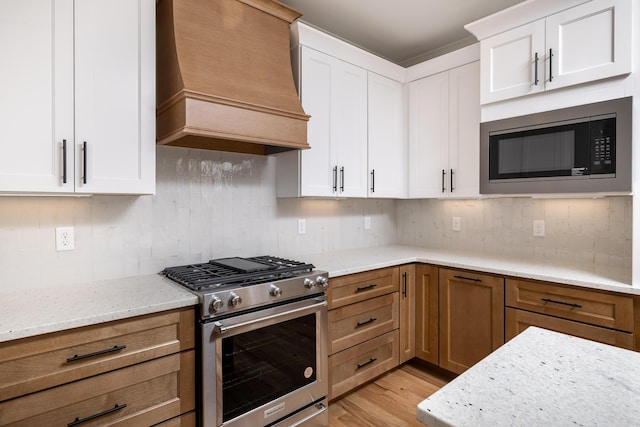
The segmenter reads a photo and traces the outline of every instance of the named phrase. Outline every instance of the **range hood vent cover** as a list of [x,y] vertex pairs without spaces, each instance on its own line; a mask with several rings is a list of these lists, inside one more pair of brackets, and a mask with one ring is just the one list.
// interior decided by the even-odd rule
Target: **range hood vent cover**
[[302,14],[274,0],[158,0],[157,7],[157,144],[257,154],[268,154],[295,149],[309,148],[307,140],[307,124],[309,116],[304,113],[296,91],[290,57],[290,24]]

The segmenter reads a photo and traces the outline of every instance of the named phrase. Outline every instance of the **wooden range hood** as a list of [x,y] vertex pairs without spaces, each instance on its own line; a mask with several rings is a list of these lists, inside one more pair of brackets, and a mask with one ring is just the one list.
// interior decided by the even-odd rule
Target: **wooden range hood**
[[295,149],[309,148],[307,140],[307,123],[310,117],[304,113],[296,91],[290,59],[290,24],[302,14],[274,0],[158,0],[157,5],[157,144],[256,154],[268,154]]

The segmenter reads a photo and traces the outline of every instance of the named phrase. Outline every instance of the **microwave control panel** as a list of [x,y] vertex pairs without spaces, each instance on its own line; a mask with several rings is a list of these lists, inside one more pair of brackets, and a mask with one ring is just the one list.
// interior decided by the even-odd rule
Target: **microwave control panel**
[[615,119],[609,118],[590,122],[591,156],[591,174],[615,174],[616,170],[615,129]]

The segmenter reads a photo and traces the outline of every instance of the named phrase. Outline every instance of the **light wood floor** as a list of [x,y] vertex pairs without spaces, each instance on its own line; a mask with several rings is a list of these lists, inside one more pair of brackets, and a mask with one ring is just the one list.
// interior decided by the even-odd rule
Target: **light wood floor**
[[329,403],[329,427],[344,427],[367,426],[380,427],[425,426],[416,420],[416,405],[446,384],[452,377],[437,373],[416,362],[409,362],[381,376],[376,380],[349,393]]

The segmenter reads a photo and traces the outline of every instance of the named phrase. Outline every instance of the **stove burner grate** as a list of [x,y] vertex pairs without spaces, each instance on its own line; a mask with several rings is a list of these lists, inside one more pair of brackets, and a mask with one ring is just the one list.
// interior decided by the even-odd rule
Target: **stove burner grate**
[[280,280],[295,276],[307,272],[311,272],[315,267],[311,264],[270,256],[260,256],[248,258],[224,258],[203,263],[165,268],[161,274],[193,290],[203,290],[225,286],[248,286]]

